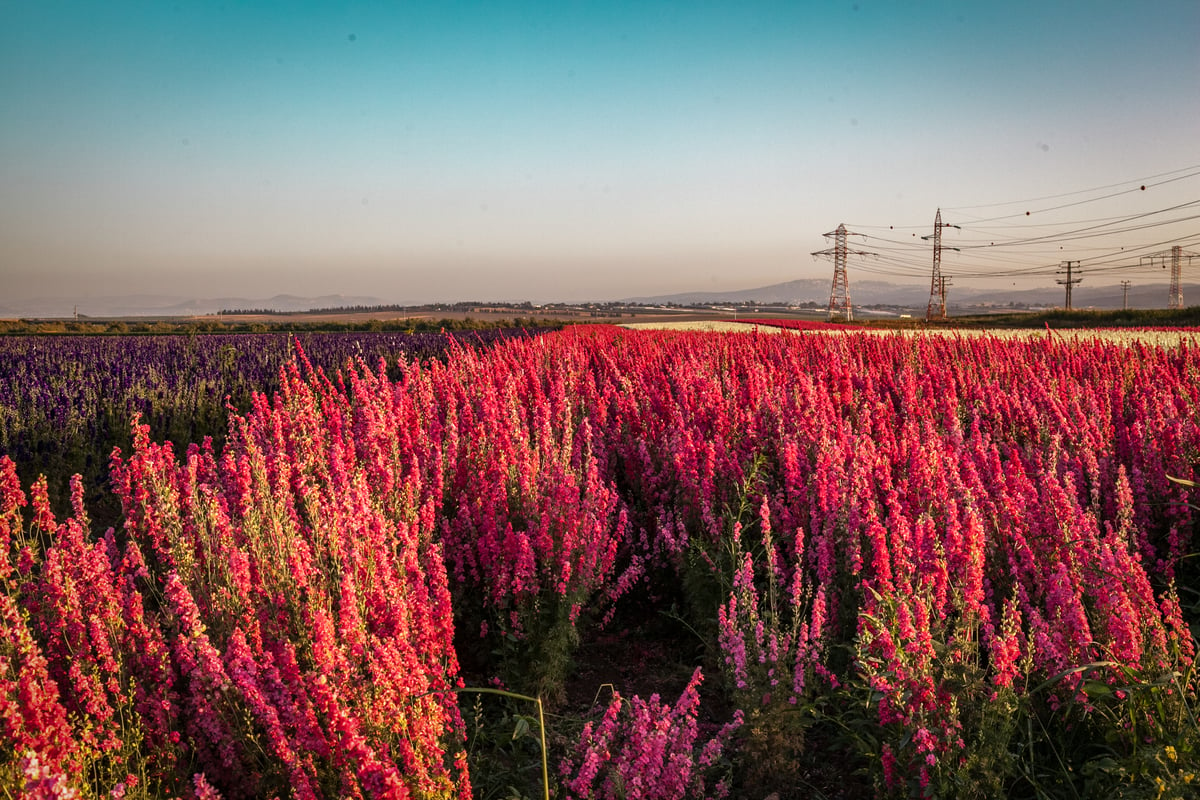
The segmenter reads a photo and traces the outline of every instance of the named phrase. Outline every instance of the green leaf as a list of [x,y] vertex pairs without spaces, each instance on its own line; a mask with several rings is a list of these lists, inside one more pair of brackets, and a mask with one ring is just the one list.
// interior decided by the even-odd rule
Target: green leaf
[[525,717],[518,717],[513,731],[512,738],[514,741],[528,735],[530,731],[529,723]]

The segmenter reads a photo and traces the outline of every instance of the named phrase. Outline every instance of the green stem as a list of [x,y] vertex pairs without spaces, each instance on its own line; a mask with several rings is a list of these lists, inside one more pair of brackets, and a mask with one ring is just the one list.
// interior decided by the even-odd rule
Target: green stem
[[466,693],[491,694],[536,703],[538,712],[539,730],[541,753],[544,800],[550,800],[550,791],[548,775],[548,759],[545,732],[543,704],[540,696],[531,696],[496,688],[478,687],[463,687],[440,690],[432,690],[414,698],[414,700],[430,695],[444,693]]

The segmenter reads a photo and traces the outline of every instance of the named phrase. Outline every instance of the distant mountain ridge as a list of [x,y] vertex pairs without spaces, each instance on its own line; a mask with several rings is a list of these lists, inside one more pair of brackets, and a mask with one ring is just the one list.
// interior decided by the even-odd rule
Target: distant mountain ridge
[[[227,297],[201,298],[160,295],[134,295],[80,298],[38,298],[22,301],[0,300],[0,318],[70,318],[77,312],[82,317],[181,317],[211,315],[226,310],[269,310],[279,312],[302,312],[317,309],[384,306],[396,302],[372,296],[324,295],[313,297],[279,294],[267,298]],[[829,302],[831,284],[829,279],[800,279],[750,289],[718,291],[696,291],[624,298],[621,302],[660,305],[668,304],[687,305],[754,303],[769,305],[802,305],[811,302],[822,308]],[[1063,305],[1065,292],[1059,287],[987,290],[952,285],[947,294],[948,310],[1013,306],[1031,308],[1051,308]],[[923,313],[929,301],[928,285],[898,284],[874,280],[850,281],[850,295],[855,306],[885,306]],[[1120,309],[1124,299],[1120,285],[1092,286],[1081,284],[1073,290],[1073,305],[1078,308]],[[1168,282],[1131,286],[1128,295],[1129,307],[1137,309],[1168,308]],[[1185,305],[1200,304],[1200,284],[1186,284],[1182,287]]]
[[[626,298],[625,302],[658,305],[670,304],[687,305],[742,303],[801,305],[810,301],[824,307],[830,300],[831,281],[823,279],[802,279],[745,290],[693,292]],[[946,294],[949,309],[968,307],[1007,306],[1011,304],[1026,307],[1048,308],[1062,306],[1066,300],[1063,288],[1005,289],[992,290],[951,287]],[[891,306],[924,311],[929,301],[929,285],[895,284],[882,281],[850,282],[850,296],[854,305]],[[1121,285],[1095,286],[1079,285],[1073,288],[1072,305],[1076,308],[1120,309],[1125,302]],[[1130,286],[1128,294],[1128,307],[1139,309],[1168,308],[1168,282]],[[1200,304],[1200,284],[1183,284],[1182,289],[1185,304]]]
[[[651,304],[667,304],[690,305],[722,303],[801,304],[808,302],[828,303],[832,283],[827,279],[800,279],[746,290],[689,292],[655,296],[627,298],[625,302]],[[923,294],[926,301],[929,290],[909,285],[900,285],[877,281],[866,281],[851,285],[851,299],[856,304],[875,304],[882,301],[903,306],[919,300]],[[877,298],[888,297],[886,301]]]

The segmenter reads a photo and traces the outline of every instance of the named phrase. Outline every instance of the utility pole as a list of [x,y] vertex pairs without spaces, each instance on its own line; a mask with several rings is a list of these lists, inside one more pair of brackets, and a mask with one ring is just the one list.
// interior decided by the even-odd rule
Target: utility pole
[[1128,293],[1131,283],[1129,280],[1122,280],[1120,285],[1122,286],[1123,292],[1123,310],[1128,310]]
[[863,235],[848,232],[842,223],[835,231],[822,234],[827,238],[834,237],[834,248],[813,252],[811,256],[832,256],[834,264],[834,272],[828,312],[828,321],[833,321],[838,314],[843,314],[846,321],[852,321],[852,307],[848,285],[847,264],[848,256],[852,254],[861,256],[878,254],[857,250],[850,250],[847,245],[847,237],[851,235]]
[[1066,278],[1055,280],[1060,285],[1065,285],[1065,307],[1068,311],[1072,310],[1072,286],[1082,281],[1082,277],[1072,277],[1073,273],[1073,266],[1077,268],[1080,262],[1078,260],[1072,261],[1069,260],[1061,263],[1065,264],[1065,270],[1059,269],[1056,274],[1066,274]]
[[940,275],[940,306],[942,318],[946,316],[946,307],[947,287],[952,285],[952,276],[946,275]]
[[1171,248],[1172,263],[1169,296],[1169,308],[1175,309],[1179,309],[1183,308],[1181,278],[1182,256],[1182,246],[1176,245]]
[[936,215],[934,225],[934,233],[930,236],[923,236],[923,240],[933,239],[933,263],[929,303],[927,309],[926,322],[934,318],[944,319],[946,315],[945,306],[945,294],[940,271],[942,247],[941,240],[941,230],[945,227],[952,227],[961,230],[960,226],[942,222],[939,208]]
[[1152,264],[1160,260],[1165,269],[1168,256],[1171,263],[1171,273],[1169,295],[1169,309],[1183,309],[1181,273],[1183,260],[1187,259],[1190,267],[1191,259],[1200,258],[1200,254],[1184,251],[1181,246],[1177,245],[1172,247],[1170,251],[1164,251],[1142,257],[1142,263],[1148,262]]

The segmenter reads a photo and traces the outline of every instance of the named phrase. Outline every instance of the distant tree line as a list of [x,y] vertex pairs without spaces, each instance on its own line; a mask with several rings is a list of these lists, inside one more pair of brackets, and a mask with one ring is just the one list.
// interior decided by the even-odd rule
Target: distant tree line
[[301,311],[283,311],[268,308],[254,309],[223,309],[217,313],[223,316],[252,315],[265,315],[280,316],[318,314],[404,313],[410,313],[418,311],[469,311],[481,308],[500,308],[532,311],[535,307],[531,302],[509,303],[496,302],[490,303],[475,301],[462,301],[464,302],[417,305],[383,304],[377,305],[359,305],[313,308]]
[[55,334],[82,335],[173,335],[230,333],[375,332],[430,333],[428,332],[487,330],[500,328],[538,330],[559,329],[570,322],[551,318],[515,316],[485,320],[472,318],[460,319],[422,319],[409,318],[386,320],[348,321],[226,321],[210,318],[203,319],[138,321],[120,320],[0,320],[0,335]]

